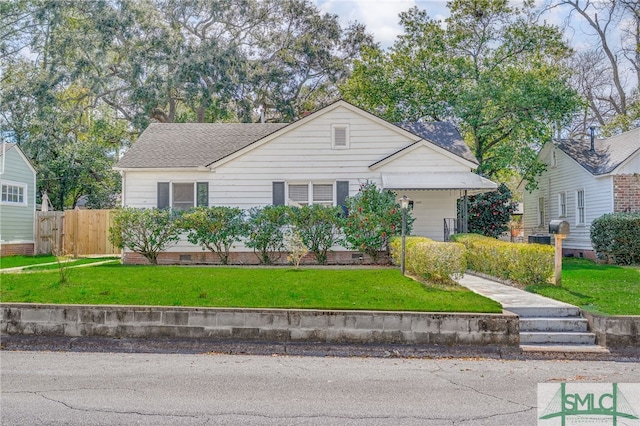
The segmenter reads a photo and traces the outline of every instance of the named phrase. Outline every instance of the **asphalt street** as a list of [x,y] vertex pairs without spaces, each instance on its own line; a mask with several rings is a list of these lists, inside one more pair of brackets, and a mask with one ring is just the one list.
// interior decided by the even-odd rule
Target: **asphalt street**
[[3,425],[293,425],[526,425],[537,424],[537,384],[552,382],[640,382],[640,364],[627,362],[583,361],[516,361],[473,359],[339,358],[203,354],[146,354],[1,351],[0,355],[1,421]]

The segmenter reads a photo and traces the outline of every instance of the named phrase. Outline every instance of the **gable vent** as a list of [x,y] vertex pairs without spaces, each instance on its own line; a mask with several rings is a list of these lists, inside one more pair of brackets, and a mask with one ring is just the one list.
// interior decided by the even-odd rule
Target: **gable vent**
[[347,128],[345,127],[334,127],[334,146],[337,147],[346,147],[347,145]]

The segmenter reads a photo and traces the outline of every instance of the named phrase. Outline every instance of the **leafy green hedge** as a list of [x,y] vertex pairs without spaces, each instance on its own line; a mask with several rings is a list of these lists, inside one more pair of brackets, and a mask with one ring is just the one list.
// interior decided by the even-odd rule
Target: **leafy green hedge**
[[504,279],[512,280],[527,285],[544,283],[553,278],[554,270],[554,258],[555,250],[553,246],[536,244],[516,243],[505,242],[475,234],[458,234],[453,236],[452,240],[463,244],[466,248],[467,269],[480,272]]
[[602,216],[596,219],[592,222],[590,233],[592,244],[596,253],[599,258],[612,263],[624,265],[640,263],[640,213],[610,213]]
[[[413,274],[437,281],[447,282],[462,275],[466,271],[465,248],[462,244],[456,243],[451,243],[437,242],[425,237],[407,237],[405,245],[405,269],[409,272]],[[391,242],[391,249],[392,259],[395,264],[400,264],[401,260],[402,242],[401,238],[394,238]]]

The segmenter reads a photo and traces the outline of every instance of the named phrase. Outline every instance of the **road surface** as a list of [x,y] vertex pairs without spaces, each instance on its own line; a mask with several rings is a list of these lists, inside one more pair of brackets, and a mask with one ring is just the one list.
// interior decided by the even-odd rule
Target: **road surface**
[[640,382],[640,364],[617,362],[555,361],[509,361],[478,359],[337,358],[203,354],[135,354],[2,351],[0,355],[1,381],[1,424],[6,425],[287,425],[526,425],[537,423],[537,384],[548,382]]

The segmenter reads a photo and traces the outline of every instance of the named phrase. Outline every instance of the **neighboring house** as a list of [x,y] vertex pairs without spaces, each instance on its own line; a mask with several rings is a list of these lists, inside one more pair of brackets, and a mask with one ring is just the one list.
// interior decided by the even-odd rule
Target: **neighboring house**
[[560,219],[568,221],[571,229],[569,235],[563,242],[563,251],[565,255],[595,258],[590,239],[590,227],[593,220],[607,213],[618,212],[640,212],[640,127],[631,131],[605,139],[569,140],[558,140],[546,144],[539,154],[539,159],[547,165],[547,170],[538,178],[538,188],[532,192],[524,191],[524,226],[526,234],[536,240],[542,241],[548,234],[549,220]]
[[[157,207],[181,210],[201,205],[206,206],[223,205],[247,208],[272,204],[310,204],[343,205],[345,198],[356,194],[361,184],[371,181],[383,188],[394,190],[399,197],[405,195],[413,200],[413,234],[427,236],[441,242],[444,238],[444,220],[456,218],[456,202],[466,192],[473,193],[496,189],[496,184],[474,173],[477,161],[454,127],[446,123],[389,123],[344,101],[339,101],[290,124],[257,123],[177,124],[151,124],[118,163],[115,169],[121,171],[123,182],[122,202],[124,206],[143,208]],[[165,256],[165,261],[188,260],[190,254],[203,253],[200,248],[182,241]],[[238,246],[235,251],[248,250]]]
[[19,255],[33,255],[35,242],[34,236],[35,216],[35,203],[36,171],[28,159],[16,144],[3,143],[0,152],[0,181],[1,187],[0,210],[0,256]]

